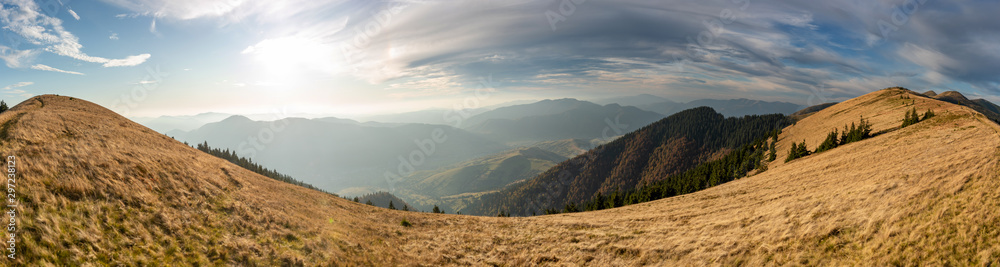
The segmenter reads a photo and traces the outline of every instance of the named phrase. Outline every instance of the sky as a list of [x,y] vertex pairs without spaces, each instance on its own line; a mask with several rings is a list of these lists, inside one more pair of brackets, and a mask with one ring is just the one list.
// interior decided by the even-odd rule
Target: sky
[[12,105],[37,94],[61,94],[86,99],[129,117],[223,112],[248,114],[271,113],[308,113],[346,116],[443,108],[474,108],[517,100],[573,97],[584,99],[651,94],[682,102],[704,98],[726,99],[745,98],[810,105],[843,100],[886,87],[903,86],[919,92],[957,90],[971,97],[1000,102],[1000,19],[1000,1],[859,0],[855,1],[670,0],[449,1],[191,0],[0,0],[0,98]]

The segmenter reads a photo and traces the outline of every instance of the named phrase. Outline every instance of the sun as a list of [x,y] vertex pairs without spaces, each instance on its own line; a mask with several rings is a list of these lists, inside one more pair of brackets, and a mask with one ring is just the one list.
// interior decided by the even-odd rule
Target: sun
[[319,40],[294,36],[271,39],[267,39],[245,49],[242,53],[252,55],[258,69],[263,73],[263,77],[258,77],[269,82],[276,82],[284,84],[293,84],[301,82],[307,72],[323,72],[331,70],[332,62],[331,48]]

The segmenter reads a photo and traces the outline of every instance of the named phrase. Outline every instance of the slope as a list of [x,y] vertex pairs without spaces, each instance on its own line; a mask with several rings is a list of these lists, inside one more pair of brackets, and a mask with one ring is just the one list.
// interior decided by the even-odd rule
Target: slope
[[166,265],[289,265],[397,263],[407,258],[395,247],[397,240],[369,243],[381,232],[358,225],[387,224],[401,217],[387,214],[399,214],[347,201],[334,196],[273,180],[245,170],[224,160],[203,153],[89,102],[68,97],[45,95],[31,98],[0,115],[0,152],[15,157],[17,198],[21,203],[18,212],[16,265],[79,265],[83,264]]

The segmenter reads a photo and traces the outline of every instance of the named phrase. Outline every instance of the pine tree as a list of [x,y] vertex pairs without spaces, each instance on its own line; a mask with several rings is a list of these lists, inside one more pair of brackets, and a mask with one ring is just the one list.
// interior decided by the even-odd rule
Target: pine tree
[[7,105],[4,101],[0,100],[0,113],[7,111],[9,109]]
[[920,120],[920,118],[915,108],[915,107],[908,111],[907,112],[905,116],[901,127],[905,127],[918,123]]
[[774,161],[776,158],[776,138],[775,140],[771,142],[769,147],[768,154],[768,161]]
[[367,206],[368,205],[370,205],[374,206],[370,199],[366,201]]
[[432,213],[442,213],[440,209],[437,205],[434,205],[433,210],[432,208]]
[[388,207],[390,209],[394,210],[396,209],[392,201],[390,200]]
[[792,143],[791,147],[787,156],[785,162],[788,162],[795,159],[799,157],[797,153],[798,153],[799,149],[798,148],[798,144],[796,143]]
[[358,197],[354,197],[353,200],[355,202],[359,202],[359,198]]
[[405,211],[409,211],[409,207],[406,205],[405,204],[402,210]]

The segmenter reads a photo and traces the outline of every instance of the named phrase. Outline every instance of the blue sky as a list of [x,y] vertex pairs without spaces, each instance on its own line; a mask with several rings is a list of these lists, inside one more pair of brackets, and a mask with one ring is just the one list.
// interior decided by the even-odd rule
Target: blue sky
[[[809,104],[841,100],[886,87],[903,86],[914,90],[961,91],[969,97],[1000,101],[1000,20],[1000,2],[901,0],[839,1],[678,0],[674,1],[621,0],[497,1],[394,1],[134,0],[1,0],[0,97],[12,104],[38,94],[71,95],[92,101],[128,116],[184,115],[204,112],[265,113],[277,110],[347,116],[426,109],[482,106],[522,99],[574,97],[584,99],[648,93],[679,101],[707,98],[745,98]],[[490,93],[476,95],[477,88]]]

